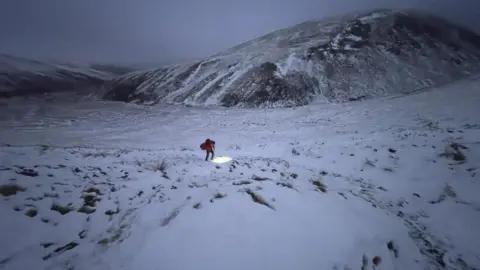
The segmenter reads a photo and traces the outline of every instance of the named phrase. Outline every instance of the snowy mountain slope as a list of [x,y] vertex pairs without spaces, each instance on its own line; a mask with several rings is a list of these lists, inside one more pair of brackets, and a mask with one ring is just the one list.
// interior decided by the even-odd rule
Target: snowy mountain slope
[[[359,102],[281,109],[213,109],[166,106],[147,107],[115,102],[71,102],[66,104],[26,101],[16,104],[14,99],[0,106],[0,212],[3,218],[0,224],[0,268],[7,270],[40,269],[183,269],[239,269],[313,270],[322,269],[367,269],[386,270],[479,269],[480,215],[479,182],[480,156],[480,93],[478,89],[480,81],[476,79],[447,85],[442,88],[403,97],[367,100]],[[217,155],[233,157],[233,161],[218,164],[205,162],[199,145],[207,136],[217,141]]]
[[73,90],[86,93],[98,91],[102,87],[105,82],[125,73],[132,71],[123,68],[104,65],[94,65],[90,67],[70,64],[35,60],[2,54],[0,54],[0,97],[22,96],[26,95],[69,91]]
[[378,10],[367,13],[354,14],[317,21],[311,21],[271,33],[195,63],[169,66],[144,72],[135,72],[121,77],[113,82],[105,99],[133,102],[167,103],[197,105],[245,106],[281,106],[304,105],[317,98],[333,101],[343,101],[404,93],[449,82],[480,71],[480,37],[474,33],[432,16],[414,11]]

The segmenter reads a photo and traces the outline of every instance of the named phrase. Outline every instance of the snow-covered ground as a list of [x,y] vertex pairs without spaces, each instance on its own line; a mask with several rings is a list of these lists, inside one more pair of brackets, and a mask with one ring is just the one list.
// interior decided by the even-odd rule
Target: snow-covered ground
[[[480,176],[480,81],[470,80],[427,92],[404,97],[340,104],[320,104],[291,109],[271,110],[239,110],[166,107],[144,107],[120,103],[81,101],[61,104],[42,101],[0,102],[0,190],[2,220],[0,224],[0,269],[89,269],[231,270],[258,269],[292,270],[345,269],[407,270],[424,269],[480,269]],[[205,162],[199,144],[208,137],[217,141],[217,155],[232,157],[232,161],[221,163]]]

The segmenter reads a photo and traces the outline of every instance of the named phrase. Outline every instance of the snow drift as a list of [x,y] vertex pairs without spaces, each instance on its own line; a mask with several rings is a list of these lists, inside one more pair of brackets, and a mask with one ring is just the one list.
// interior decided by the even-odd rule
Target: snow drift
[[[478,78],[458,82],[408,96],[367,100],[342,106],[334,104],[310,105],[292,109],[250,110],[231,108],[204,109],[175,106],[137,106],[127,103],[98,101],[50,102],[36,100],[0,102],[0,270],[45,269],[106,270],[243,270],[247,269],[302,270],[469,270],[480,269],[480,197],[477,192],[480,188],[480,91]],[[199,146],[208,132],[217,141],[217,156],[229,155],[234,159],[226,163],[206,163]]]
[[397,94],[407,94],[429,87],[444,84],[480,71],[480,36],[470,31],[436,17],[415,11],[395,10],[377,10],[372,12],[352,14],[318,21],[310,21],[260,37],[203,60],[189,64],[173,65],[151,70],[130,73],[113,80],[108,86],[108,91],[104,98],[111,100],[149,104],[162,103],[192,105],[211,105],[249,107],[294,106],[307,104],[320,97],[330,101],[348,101]]

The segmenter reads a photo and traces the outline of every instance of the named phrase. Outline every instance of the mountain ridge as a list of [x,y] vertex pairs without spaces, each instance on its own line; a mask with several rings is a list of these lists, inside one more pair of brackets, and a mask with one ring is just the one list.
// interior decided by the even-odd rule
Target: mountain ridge
[[190,64],[165,66],[160,68],[126,74],[108,83],[105,99],[146,104],[166,103],[197,106],[256,107],[287,107],[307,104],[318,98],[338,102],[378,97],[401,93],[407,94],[419,89],[460,79],[480,71],[480,37],[476,33],[437,17],[423,12],[408,10],[376,10],[363,13],[353,13],[316,21],[309,21],[276,31],[243,43],[207,58]]

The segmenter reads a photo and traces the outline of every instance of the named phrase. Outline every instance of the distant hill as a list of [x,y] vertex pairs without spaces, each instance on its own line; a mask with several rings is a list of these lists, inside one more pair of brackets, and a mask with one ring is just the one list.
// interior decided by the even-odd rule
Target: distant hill
[[121,75],[132,71],[132,69],[108,65],[103,65],[81,66],[63,63],[49,62],[27,59],[10,55],[0,54],[0,97],[4,98],[29,95],[70,91],[83,92],[89,95],[92,91],[102,95],[100,91],[105,82],[109,81]]

